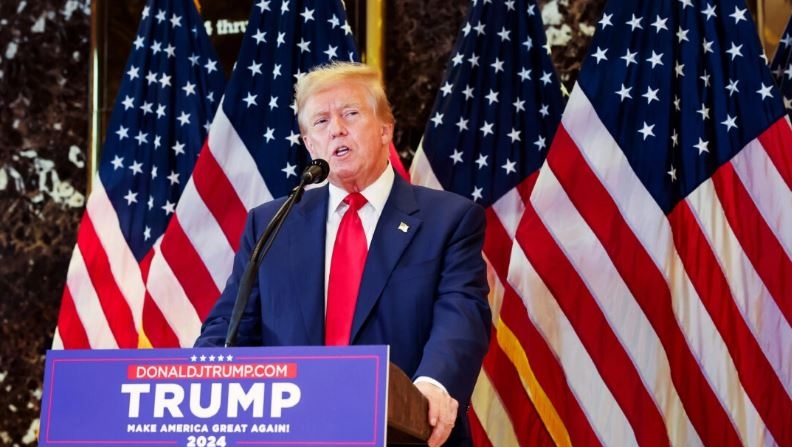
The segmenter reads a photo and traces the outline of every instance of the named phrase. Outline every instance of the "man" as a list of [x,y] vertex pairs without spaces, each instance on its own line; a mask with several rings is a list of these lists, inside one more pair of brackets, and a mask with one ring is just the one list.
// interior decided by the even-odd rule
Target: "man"
[[[485,222],[484,209],[466,199],[452,193],[410,185],[395,174],[387,159],[395,122],[376,70],[356,63],[335,63],[316,69],[299,79],[295,88],[298,119],[304,143],[313,158],[329,161],[329,185],[306,191],[301,201],[295,205],[263,260],[237,335],[238,345],[253,346],[345,344],[389,344],[391,360],[409,376],[429,401],[428,419],[433,429],[428,445],[470,445],[465,411],[488,345],[491,322],[485,264],[481,255]],[[228,285],[205,322],[195,346],[222,346],[241,277],[257,239],[285,199],[278,199],[259,206],[250,212]]]

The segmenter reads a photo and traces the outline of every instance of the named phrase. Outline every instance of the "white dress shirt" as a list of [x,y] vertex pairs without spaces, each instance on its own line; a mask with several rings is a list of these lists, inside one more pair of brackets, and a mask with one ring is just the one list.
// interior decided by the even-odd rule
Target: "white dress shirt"
[[[377,224],[390,193],[395,179],[395,173],[389,164],[376,181],[360,192],[368,202],[357,211],[362,223],[368,246],[370,246]],[[326,311],[327,294],[332,254],[341,219],[349,206],[342,201],[349,193],[341,188],[329,183],[328,219],[326,225],[325,270],[325,309]],[[447,392],[444,386],[433,378],[422,376],[415,379],[414,383],[425,382],[430,382]]]
[[[362,223],[368,246],[370,246],[376,226],[385,204],[391,191],[395,177],[394,170],[388,165],[381,175],[370,185],[360,192],[368,202],[357,211]],[[325,301],[327,297],[327,288],[329,280],[330,268],[333,250],[340,222],[349,206],[342,201],[349,193],[341,188],[329,183],[328,219],[326,225],[325,270]]]

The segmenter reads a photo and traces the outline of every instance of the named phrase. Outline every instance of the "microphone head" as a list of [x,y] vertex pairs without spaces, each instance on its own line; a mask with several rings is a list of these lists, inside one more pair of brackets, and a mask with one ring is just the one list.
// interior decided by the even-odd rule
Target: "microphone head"
[[328,177],[330,168],[328,162],[322,159],[314,159],[306,168],[303,174],[303,177],[306,183],[321,183]]

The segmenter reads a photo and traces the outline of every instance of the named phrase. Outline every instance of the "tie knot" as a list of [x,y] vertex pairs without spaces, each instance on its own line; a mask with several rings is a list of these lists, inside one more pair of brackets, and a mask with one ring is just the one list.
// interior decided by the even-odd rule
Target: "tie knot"
[[366,198],[361,194],[357,192],[354,192],[349,194],[344,198],[343,202],[347,204],[350,208],[350,211],[357,212],[361,207],[367,203]]

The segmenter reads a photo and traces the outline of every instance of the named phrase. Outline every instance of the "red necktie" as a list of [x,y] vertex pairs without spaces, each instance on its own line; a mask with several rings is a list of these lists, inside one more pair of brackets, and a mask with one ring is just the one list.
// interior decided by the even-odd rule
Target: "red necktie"
[[331,262],[328,289],[325,335],[325,345],[348,345],[350,341],[350,336],[355,307],[368,250],[366,238],[361,221],[357,212],[367,201],[360,193],[351,193],[342,201],[349,205],[340,222],[334,246]]

